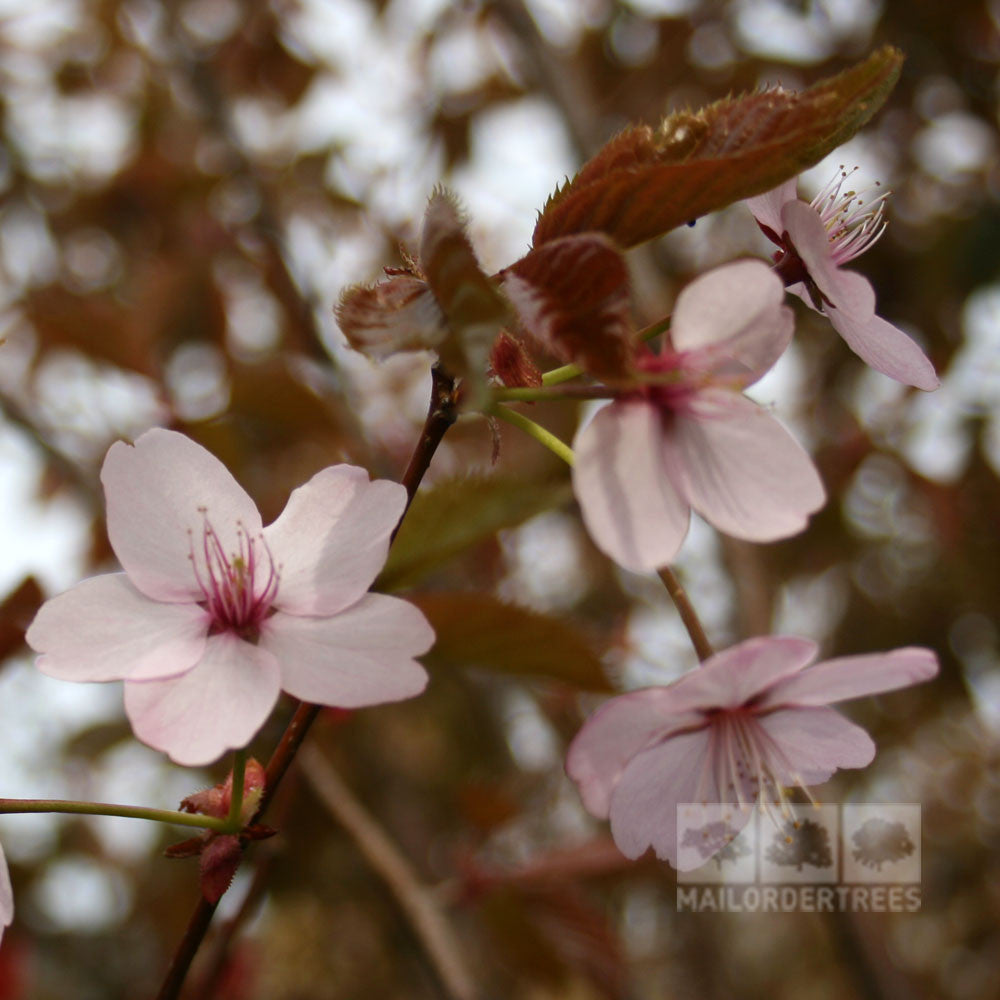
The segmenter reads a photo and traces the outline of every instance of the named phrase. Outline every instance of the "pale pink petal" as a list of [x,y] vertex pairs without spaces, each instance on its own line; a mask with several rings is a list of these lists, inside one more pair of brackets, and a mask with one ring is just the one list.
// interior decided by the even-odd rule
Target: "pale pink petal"
[[776,419],[744,396],[720,390],[706,390],[699,394],[693,413],[676,417],[673,439],[683,477],[683,491],[694,509],[716,528],[732,536],[753,541],[769,541],[793,535],[805,528],[809,515],[823,505],[826,493],[808,454]]
[[746,204],[756,220],[771,229],[777,237],[781,237],[784,227],[781,216],[781,211],[785,204],[797,200],[797,178],[793,177],[778,187],[762,195],[746,199]]
[[860,768],[868,765],[875,756],[875,744],[865,730],[850,721],[833,709],[824,707],[782,709],[755,717],[755,722],[771,745],[766,755],[766,763],[781,783],[787,786],[820,784],[825,781],[839,768]]
[[770,688],[760,703],[761,708],[784,705],[793,706],[816,706],[881,693],[924,682],[938,674],[938,659],[933,651],[918,647],[906,647],[886,653],[862,655],[832,659],[818,664],[795,675],[780,680]]
[[370,481],[364,469],[340,464],[320,471],[307,483],[293,491],[281,516],[263,532],[281,579],[274,605],[282,610],[301,615],[330,615],[355,602],[366,592],[385,563],[391,534],[406,505],[406,489],[399,484],[383,480]]
[[783,330],[788,325],[781,316],[784,286],[772,269],[760,260],[743,260],[708,271],[687,285],[678,296],[671,323],[671,340],[675,351],[686,352],[717,345],[727,349],[732,340],[742,345],[741,353],[755,359],[761,353],[774,354],[770,342],[774,337],[775,328]]
[[[650,845],[658,857],[678,866],[677,806],[682,803],[701,802],[722,803],[730,801],[719,787],[720,770],[717,755],[720,749],[713,741],[715,735],[706,729],[697,732],[680,734],[641,752],[630,761],[613,791],[610,806],[611,831],[617,846],[628,858],[639,858]],[[734,832],[742,828],[752,815],[752,809],[733,809],[731,824]]]
[[676,554],[688,529],[689,507],[679,495],[664,464],[662,418],[659,408],[643,401],[611,403],[599,411],[590,423],[579,431],[574,442],[575,464],[573,471],[573,486],[585,524],[596,545],[619,565],[636,572],[651,571],[670,562]]
[[585,806],[592,814],[601,818],[607,817],[613,789],[629,760],[651,743],[664,739],[679,729],[705,725],[701,712],[676,711],[674,685],[636,691],[611,699],[588,718],[571,743],[566,757],[566,772],[577,784]]
[[410,698],[422,692],[427,682],[426,671],[412,658],[427,651],[434,642],[434,633],[419,609],[406,601],[378,594],[369,594],[353,606],[330,618],[306,618],[277,613],[265,621],[261,631],[260,646],[271,653],[281,665],[282,688],[301,700],[338,707],[353,708]]
[[[781,211],[781,218],[789,239],[819,290],[833,303],[839,302],[859,313],[864,306],[862,301],[853,299],[859,289],[850,286],[843,280],[845,272],[839,270],[833,256],[829,233],[815,208],[803,201],[791,201]],[[875,308],[874,295],[870,305]]]
[[[874,316],[876,302],[874,290],[867,278],[853,271],[839,270],[837,274],[837,297],[823,303],[823,313],[830,315],[835,312],[852,317],[855,322],[862,325]],[[812,305],[810,300],[804,299],[808,304]]]
[[672,691],[671,704],[674,711],[681,712],[697,709],[705,710],[738,708],[755,699],[781,679],[797,673],[815,658],[818,646],[811,640],[786,636],[765,636],[747,640],[713,655],[697,668],[688,672],[666,690]]
[[[824,311],[834,328],[857,355],[871,367],[897,381],[927,391],[937,389],[940,383],[933,365],[913,339],[898,328],[874,314],[862,319],[845,310],[828,306]],[[868,282],[859,275],[843,272],[842,277]]]
[[280,669],[273,655],[266,650],[243,641],[230,633],[221,633],[208,639],[204,656],[195,667],[179,677],[167,680],[137,681],[126,680],[124,687],[125,710],[136,736],[146,744],[169,755],[176,763],[186,766],[202,766],[213,762],[228,750],[244,748],[267,719],[280,694]]
[[40,655],[36,662],[38,669],[51,676],[70,681],[104,681],[177,676],[192,667],[203,655],[208,627],[207,613],[195,604],[170,604],[153,601],[135,589],[124,574],[110,574],[87,579],[42,605],[26,634],[27,643]]
[[[1,845],[0,848],[0,926],[5,927],[9,926],[13,920],[14,910],[13,892],[7,862]],[[2,930],[0,930],[0,936],[2,936]]]
[[237,529],[239,524],[253,536],[261,531],[260,517],[253,502],[219,460],[183,434],[155,428],[141,435],[132,446],[119,441],[110,447],[101,472],[107,504],[107,529],[112,548],[133,585],[148,596],[161,601],[188,601],[202,597],[189,559],[193,547],[201,547],[206,517],[217,532],[227,554],[238,550]]

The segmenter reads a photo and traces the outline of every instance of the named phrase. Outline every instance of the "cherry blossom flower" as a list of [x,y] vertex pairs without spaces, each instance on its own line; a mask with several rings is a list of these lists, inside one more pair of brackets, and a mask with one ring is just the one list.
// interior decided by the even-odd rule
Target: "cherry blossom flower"
[[14,911],[13,894],[7,862],[1,845],[0,847],[0,939],[2,939],[4,929],[10,925],[13,919]]
[[761,261],[742,261],[716,269],[691,282],[679,295],[672,319],[671,346],[636,360],[646,380],[598,412],[575,436],[574,490],[587,528],[598,547],[623,567],[638,572],[653,570],[672,561],[686,535],[691,508],[724,533],[754,541],[769,541],[798,533],[826,496],[808,454],[773,416],[738,391],[762,377],[791,341],[793,323],[779,278]]
[[108,538],[125,572],[90,578],[44,604],[26,634],[43,674],[74,681],[124,681],[125,710],[138,738],[183,765],[203,765],[248,743],[272,711],[281,690],[305,701],[350,709],[419,695],[427,681],[425,670],[412,658],[430,648],[434,634],[420,611],[404,600],[366,592],[386,559],[390,536],[405,507],[406,491],[399,483],[369,479],[365,470],[344,464],[326,468],[292,493],[281,516],[265,528],[251,498],[212,454],[179,433],[154,428],[131,445],[114,443],[106,456],[101,475],[106,497]]
[[658,856],[678,866],[677,806],[682,803],[718,803],[736,806],[731,824],[735,833],[749,820],[755,801],[784,803],[785,787],[824,783],[838,768],[862,768],[872,761],[876,747],[866,732],[831,708],[830,703],[901,688],[930,679],[938,672],[936,657],[932,651],[912,646],[887,653],[836,658],[803,670],[817,654],[815,642],[793,637],[762,637],[749,640],[716,654],[669,686],[642,689],[610,700],[586,721],[568,749],[567,772],[578,785],[586,808],[598,818],[609,818],[615,843],[628,858],[639,858],[650,845]]
[[849,347],[870,366],[896,380],[929,391],[940,385],[932,363],[908,335],[875,314],[875,294],[869,281],[857,273],[840,269],[870,248],[884,232],[884,193],[869,202],[855,191],[842,191],[848,175],[842,168],[833,179],[810,203],[797,199],[797,180],[793,178],[767,194],[747,200],[748,206],[766,236],[780,248],[775,255],[776,266],[791,291],[812,308],[825,314]]

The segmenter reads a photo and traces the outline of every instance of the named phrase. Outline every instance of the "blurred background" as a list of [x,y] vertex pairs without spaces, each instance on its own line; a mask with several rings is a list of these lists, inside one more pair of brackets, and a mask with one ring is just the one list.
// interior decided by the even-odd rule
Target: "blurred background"
[[[916,914],[677,914],[670,866],[622,859],[562,773],[565,744],[606,693],[671,680],[696,661],[660,583],[617,571],[587,541],[560,462],[511,430],[464,416],[443,442],[384,586],[423,602],[440,632],[426,695],[406,704],[320,717],[311,756],[284,787],[270,817],[281,836],[255,848],[227,897],[191,979],[191,995],[246,1000],[457,997],[459,993],[370,857],[370,835],[342,823],[356,804],[391,837],[484,998],[995,998],[1000,974],[1000,182],[997,123],[1000,4],[995,0],[523,0],[483,2],[324,0],[0,0],[0,760],[0,796],[89,798],[169,807],[225,772],[180,770],[129,737],[118,685],[66,685],[35,673],[21,638],[41,598],[115,565],[104,531],[98,471],[109,443],[156,425],[181,429],[220,456],[272,520],[294,487],[325,465],[347,460],[398,480],[419,432],[429,397],[429,358],[411,353],[376,366],[346,348],[331,311],[345,285],[374,280],[415,241],[427,195],[441,181],[460,193],[483,266],[497,270],[526,251],[537,211],[556,186],[622,126],[773,82],[800,89],[891,42],[907,54],[900,84],[869,128],[802,179],[810,195],[843,164],[891,188],[888,234],[856,267],[874,281],[881,315],[914,335],[939,367],[942,389],[922,395],[866,369],[819,315],[799,309],[794,348],[755,390],[814,452],[831,500],[801,536],[769,547],[736,543],[695,522],[677,566],[717,647],[770,630],[812,636],[829,656],[925,644],[940,653],[943,674],[931,685],[853,704],[847,712],[875,735],[880,754],[868,770],[844,773],[817,793],[822,800],[923,804],[923,906]],[[153,995],[198,895],[196,862],[163,859],[172,831],[128,820],[8,816],[0,824],[15,887],[16,919],[0,946],[0,998],[129,998]],[[685,282],[707,267],[769,247],[739,204],[632,252],[636,324],[661,318]],[[569,440],[581,414],[570,404],[533,406],[531,416]],[[252,749],[265,760],[291,710],[284,703]]]

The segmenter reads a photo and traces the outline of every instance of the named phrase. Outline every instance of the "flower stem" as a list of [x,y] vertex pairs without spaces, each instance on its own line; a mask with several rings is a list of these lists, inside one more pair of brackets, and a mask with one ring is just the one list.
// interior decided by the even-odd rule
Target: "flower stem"
[[227,820],[227,824],[232,832],[238,832],[241,826],[241,820],[245,781],[245,771],[247,755],[245,749],[241,749],[234,752],[233,762],[230,809]]
[[700,661],[704,661],[714,654],[714,650],[709,641],[702,624],[678,578],[667,565],[656,570],[677,610],[686,629]]
[[230,831],[229,820],[220,818],[169,810],[95,802],[33,799],[0,799],[0,814],[41,813],[53,813],[123,817],[226,832]]
[[487,412],[522,430],[551,451],[572,467],[574,463],[574,455],[572,449],[561,440],[543,427],[516,411],[501,405],[496,405]]
[[591,385],[569,386],[562,388],[542,385],[542,387],[526,387],[498,388],[493,391],[493,400],[501,402],[529,402],[545,400],[578,399],[599,399],[614,398],[616,394],[613,389],[602,385]]

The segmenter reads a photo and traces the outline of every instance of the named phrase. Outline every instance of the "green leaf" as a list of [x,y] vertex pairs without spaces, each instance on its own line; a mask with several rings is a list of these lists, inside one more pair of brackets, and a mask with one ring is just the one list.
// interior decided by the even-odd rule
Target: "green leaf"
[[430,666],[461,668],[475,667],[516,676],[544,677],[590,690],[611,690],[599,657],[578,627],[565,620],[509,604],[489,594],[465,592],[427,594],[409,598],[424,612],[436,632],[436,646],[422,659]]
[[898,50],[885,46],[861,63],[800,93],[777,88],[719,101],[696,112],[678,112],[667,117],[656,132],[647,126],[631,127],[614,138],[549,199],[534,228],[533,247],[575,233],[600,231],[626,249],[664,233],[679,225],[734,202],[766,192],[813,165],[856,133],[881,107],[895,83],[904,58]]
[[437,567],[474,545],[496,534],[499,530],[516,526],[540,513],[567,503],[572,493],[567,481],[528,485],[521,479],[508,476],[474,476],[443,481],[418,493],[392,546],[386,566],[375,586],[379,590],[392,590],[411,586]]

